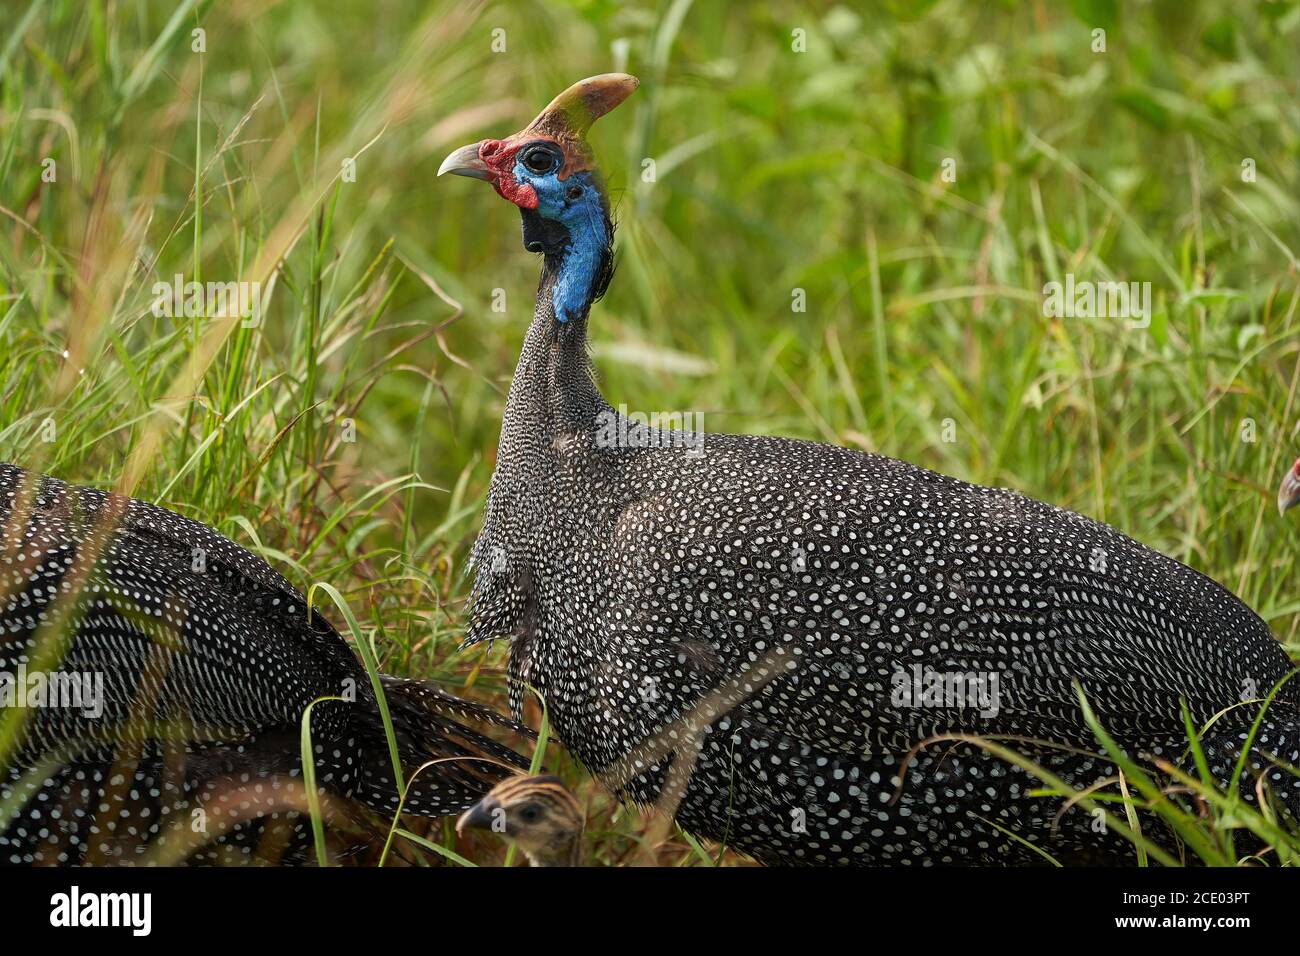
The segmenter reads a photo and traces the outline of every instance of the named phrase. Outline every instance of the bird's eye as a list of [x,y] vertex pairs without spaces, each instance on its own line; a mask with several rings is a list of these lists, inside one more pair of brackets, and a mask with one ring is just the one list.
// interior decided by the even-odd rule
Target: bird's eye
[[559,159],[551,149],[539,146],[526,151],[521,158],[526,169],[535,174],[546,174],[555,170],[559,164]]
[[536,805],[530,804],[521,808],[520,813],[521,819],[528,823],[535,822],[540,816],[540,810]]

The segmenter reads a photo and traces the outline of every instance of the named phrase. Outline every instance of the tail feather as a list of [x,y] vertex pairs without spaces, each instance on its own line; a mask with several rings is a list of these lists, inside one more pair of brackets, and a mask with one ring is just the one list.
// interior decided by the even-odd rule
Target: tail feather
[[[454,697],[427,682],[384,676],[382,680],[407,788],[402,811],[421,816],[445,815],[465,811],[502,779],[528,767],[527,759],[487,735],[487,730],[504,730],[531,737],[532,731],[479,704]],[[395,812],[400,798],[394,784],[392,762],[382,721],[377,708],[365,712],[353,725],[362,755],[355,797],[379,812]]]

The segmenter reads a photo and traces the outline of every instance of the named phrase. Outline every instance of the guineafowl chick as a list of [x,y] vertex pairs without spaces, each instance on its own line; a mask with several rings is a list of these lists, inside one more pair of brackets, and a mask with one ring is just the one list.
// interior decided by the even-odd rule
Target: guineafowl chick
[[584,814],[582,807],[574,796],[555,775],[513,777],[503,781],[461,816],[457,823],[458,833],[468,829],[481,829],[501,834],[514,843],[525,855],[533,867],[572,867],[580,864]]

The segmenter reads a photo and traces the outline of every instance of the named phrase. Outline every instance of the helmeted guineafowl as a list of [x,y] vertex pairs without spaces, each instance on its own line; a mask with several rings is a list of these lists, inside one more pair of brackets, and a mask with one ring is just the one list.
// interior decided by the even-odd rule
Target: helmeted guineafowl
[[[306,707],[322,696],[344,698],[315,704],[311,717],[318,789],[329,799],[342,798],[341,822],[356,818],[346,807],[366,807],[390,817],[397,803],[393,766],[375,694],[363,665],[333,627],[316,611],[309,618],[304,597],[268,564],[209,528],[160,507],[0,465],[0,699],[23,720],[9,727],[9,751],[0,760],[0,864],[118,863],[162,859],[175,863],[301,862],[313,858],[301,781],[300,720]],[[491,725],[516,726],[485,707],[448,695],[429,683],[386,676],[381,680],[409,788],[404,811],[428,817],[460,813],[525,760],[484,733]],[[411,773],[426,760],[455,757],[425,769],[411,782]]]
[[[610,280],[613,232],[609,204],[583,137],[589,125],[637,88],[633,76],[609,74],[582,81],[559,96],[524,131],[454,151],[439,170],[484,179],[522,211],[524,246],[544,255],[536,308],[507,399],[498,453],[480,539],[468,642],[508,637],[515,714],[524,682],[544,694],[552,724],[568,749],[599,775],[728,680],[744,687],[749,669],[774,658],[780,670],[683,746],[699,750],[677,818],[684,827],[772,863],[932,863],[1036,860],[1022,839],[1065,859],[1132,861],[1132,848],[1079,807],[1028,795],[1042,781],[973,743],[923,747],[898,777],[912,749],[932,735],[958,732],[1019,739],[1014,747],[1077,788],[1115,776],[1115,766],[1086,752],[1101,749],[1085,719],[1076,684],[1104,726],[1129,751],[1191,766],[1180,698],[1199,727],[1227,707],[1204,736],[1207,765],[1225,783],[1259,703],[1292,667],[1260,618],[1217,583],[1095,521],[1008,491],[979,487],[881,456],[805,441],[723,434],[692,436],[657,429],[616,413],[594,384],[587,356],[587,314]],[[1248,801],[1261,774],[1293,812],[1300,803],[1300,781],[1269,759],[1300,763],[1300,680],[1284,684],[1261,727],[1241,785]],[[669,762],[648,760],[620,790],[641,803],[656,800]]]

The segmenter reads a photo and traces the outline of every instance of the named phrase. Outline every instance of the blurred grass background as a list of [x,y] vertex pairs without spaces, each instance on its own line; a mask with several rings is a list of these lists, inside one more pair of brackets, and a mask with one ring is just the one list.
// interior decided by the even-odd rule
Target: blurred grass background
[[[538,263],[520,248],[517,212],[479,184],[434,178],[441,157],[461,144],[514,131],[574,79],[614,68],[638,74],[643,88],[592,133],[617,206],[619,275],[591,321],[596,361],[607,398],[635,409],[703,411],[707,430],[797,435],[886,453],[982,484],[1006,486],[1098,518],[1224,582],[1260,611],[1294,655],[1300,652],[1297,531],[1272,504],[1283,469],[1299,454],[1300,2],[1139,2],[624,3],[262,2],[0,0],[0,457],[77,482],[120,488],[210,524],[266,557],[303,588],[320,579],[338,586],[377,642],[384,670],[421,675],[504,708],[503,648],[455,654],[463,620],[464,567],[490,477],[503,398],[531,310]],[[1069,272],[1079,280],[1151,282],[1154,317],[1146,330],[1115,319],[1044,318],[1041,287]],[[256,329],[219,317],[154,317],[152,285],[177,274],[200,281],[261,280],[268,307]],[[615,863],[634,854],[642,822],[592,791],[592,858]],[[701,863],[707,853],[682,841],[666,859]],[[573,782],[583,778],[557,750],[550,759]]]

